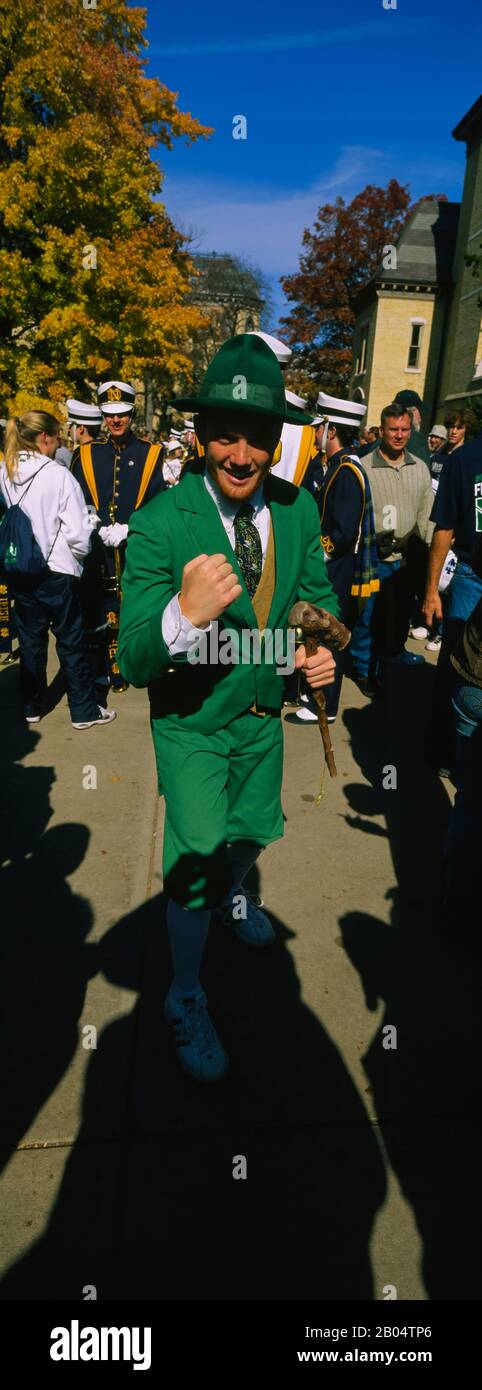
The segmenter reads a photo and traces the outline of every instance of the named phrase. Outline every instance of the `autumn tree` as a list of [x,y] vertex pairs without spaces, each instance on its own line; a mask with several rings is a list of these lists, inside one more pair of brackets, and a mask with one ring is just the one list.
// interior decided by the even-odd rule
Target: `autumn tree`
[[203,320],[199,309],[189,303],[191,265],[184,238],[173,226],[160,199],[163,177],[155,155],[157,145],[169,149],[179,136],[190,142],[209,133],[194,117],[178,110],[176,94],[145,73],[145,11],[118,0],[105,0],[91,7],[78,0],[20,0],[0,13],[0,371],[0,407],[19,410],[36,399],[55,402],[70,394],[90,397],[90,385],[106,374],[147,378],[159,393],[192,378],[188,341]]
[[294,359],[290,366],[288,383],[308,397],[321,381],[330,394],[344,393],[350,376],[354,317],[353,303],[356,293],[381,263],[384,248],[395,243],[406,216],[410,200],[408,188],[391,179],[386,188],[369,185],[347,205],[342,197],[319,208],[313,230],[306,229],[303,234],[303,248],[298,272],[280,280],[293,309],[282,321],[285,336],[294,349]]

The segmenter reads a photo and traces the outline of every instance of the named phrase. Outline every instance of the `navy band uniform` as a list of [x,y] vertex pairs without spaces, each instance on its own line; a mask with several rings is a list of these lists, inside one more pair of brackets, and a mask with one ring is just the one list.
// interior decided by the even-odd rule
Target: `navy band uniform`
[[[354,584],[356,561],[369,489],[367,480],[357,456],[344,446],[334,449],[335,444],[350,430],[354,439],[359,429],[367,407],[356,402],[330,396],[320,390],[317,401],[320,412],[314,423],[324,426],[321,449],[308,465],[303,484],[313,495],[318,505],[321,527],[321,543],[325,553],[330,581],[339,601],[341,621],[351,629],[356,621],[357,607],[356,591],[361,595],[361,586]],[[335,680],[327,692],[326,705],[328,717],[334,719],[337,715],[346,656],[346,651],[336,653],[336,671]],[[366,578],[371,582],[369,573]]]
[[[82,446],[72,470],[83,491],[87,504],[94,508],[100,520],[101,528],[119,524],[126,527],[133,512],[154,498],[165,486],[162,472],[161,447],[139,439],[129,427],[120,440],[95,441]],[[81,586],[84,620],[88,635],[94,675],[101,703],[105,705],[106,686],[110,684],[114,691],[124,690],[127,686],[117,664],[117,643],[120,604],[119,589],[125,562],[126,540],[116,547],[104,543],[98,533],[93,532],[91,552],[86,561]],[[98,389],[99,404],[104,415],[132,413],[135,396],[133,388],[122,382],[107,382]]]

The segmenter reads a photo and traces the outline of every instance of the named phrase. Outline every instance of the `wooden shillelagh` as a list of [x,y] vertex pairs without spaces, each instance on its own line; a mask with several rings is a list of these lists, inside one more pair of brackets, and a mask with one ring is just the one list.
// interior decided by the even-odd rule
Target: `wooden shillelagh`
[[[304,644],[307,657],[315,654],[320,643],[335,651],[342,651],[351,641],[351,632],[334,615],[308,602],[301,601],[295,604],[289,612],[289,626],[295,629],[297,641]],[[323,689],[315,690],[309,689],[318,709],[318,720],[327,764],[331,778],[335,777],[337,772],[326,713],[326,703]]]

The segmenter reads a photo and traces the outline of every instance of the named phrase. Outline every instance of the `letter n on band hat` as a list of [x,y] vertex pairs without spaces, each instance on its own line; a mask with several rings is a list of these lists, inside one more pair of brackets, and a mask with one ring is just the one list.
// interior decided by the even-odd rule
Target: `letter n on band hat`
[[104,415],[128,413],[134,410],[135,404],[135,389],[127,383],[115,380],[102,382],[98,388],[98,398],[99,406]]

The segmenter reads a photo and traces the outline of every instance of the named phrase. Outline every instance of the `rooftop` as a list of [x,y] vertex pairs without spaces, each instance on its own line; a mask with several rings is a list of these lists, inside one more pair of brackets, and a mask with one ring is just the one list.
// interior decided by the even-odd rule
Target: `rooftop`
[[357,299],[358,304],[377,288],[390,288],[396,285],[411,286],[443,287],[450,285],[460,207],[459,203],[433,199],[424,199],[417,205],[401,232],[396,245],[396,267],[387,268],[382,264],[358,294]]
[[478,143],[482,135],[482,94],[463,117],[453,130],[452,133],[454,139],[467,142],[469,145]]

